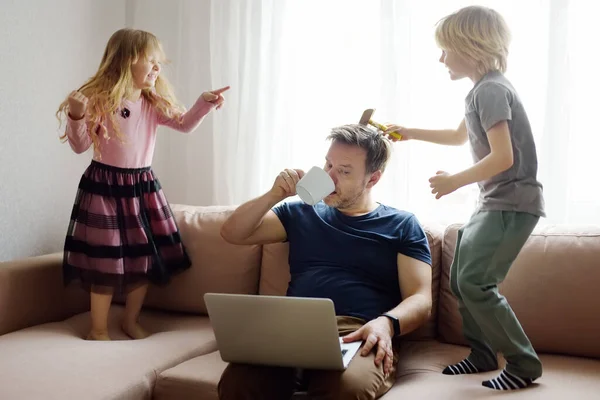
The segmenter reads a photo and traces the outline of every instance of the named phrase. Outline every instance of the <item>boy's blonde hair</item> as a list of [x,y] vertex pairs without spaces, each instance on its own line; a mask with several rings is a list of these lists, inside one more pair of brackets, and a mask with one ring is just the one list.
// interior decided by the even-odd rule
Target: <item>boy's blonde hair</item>
[[[130,95],[133,85],[131,67],[139,58],[149,56],[156,52],[160,58],[161,63],[167,61],[161,44],[154,34],[145,31],[125,28],[118,30],[112,35],[107,44],[98,70],[78,91],[88,98],[86,114],[86,121],[95,151],[100,155],[99,138],[103,135],[108,138],[107,123],[110,123],[119,139],[123,139],[118,123],[115,117],[123,99]],[[142,89],[142,94],[159,112],[170,118],[181,115],[186,110],[179,104],[169,83],[162,75],[157,76],[154,89]],[[61,104],[56,114],[59,121],[68,114],[68,97]],[[66,133],[61,138],[63,142],[67,140]]]
[[508,50],[511,39],[510,31],[503,17],[497,12],[489,8],[478,6],[470,6],[461,9],[439,21],[436,27],[435,38],[438,45],[441,49],[454,52],[472,61],[476,64],[478,72],[482,75],[490,71],[498,70],[504,73],[507,67]]

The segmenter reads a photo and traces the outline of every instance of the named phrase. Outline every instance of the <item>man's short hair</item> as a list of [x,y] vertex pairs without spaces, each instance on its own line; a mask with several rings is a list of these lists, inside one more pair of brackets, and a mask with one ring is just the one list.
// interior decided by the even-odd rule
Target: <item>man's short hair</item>
[[333,128],[327,138],[333,142],[356,146],[360,147],[366,151],[366,169],[367,173],[372,173],[378,170],[384,171],[392,151],[392,142],[380,132],[366,126],[358,124],[349,124]]

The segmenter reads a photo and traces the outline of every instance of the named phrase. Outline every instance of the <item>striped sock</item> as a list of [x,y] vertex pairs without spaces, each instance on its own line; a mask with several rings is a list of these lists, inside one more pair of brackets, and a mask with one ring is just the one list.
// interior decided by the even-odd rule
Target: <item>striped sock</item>
[[528,378],[521,378],[515,375],[510,373],[504,369],[496,378],[482,382],[482,385],[489,388],[499,390],[508,390],[521,389],[525,388],[529,386],[533,383],[533,380]]
[[467,359],[465,359],[455,364],[447,366],[442,372],[443,374],[450,375],[473,374],[473,373],[486,372],[481,370],[480,370],[472,363]]

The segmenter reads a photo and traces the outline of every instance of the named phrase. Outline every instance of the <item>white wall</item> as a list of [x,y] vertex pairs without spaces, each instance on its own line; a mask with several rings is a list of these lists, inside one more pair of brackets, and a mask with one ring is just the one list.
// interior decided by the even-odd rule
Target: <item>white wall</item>
[[[172,62],[165,70],[182,102],[189,107],[204,90],[210,90],[209,34],[210,0],[187,1],[141,0],[68,0],[40,1],[0,0],[0,221],[0,261],[61,251],[78,182],[92,155],[91,150],[81,155],[74,154],[68,145],[59,142],[58,122],[54,115],[60,103],[69,92],[79,86],[96,71],[106,42],[113,32],[125,26],[148,30],[158,36]],[[193,135],[183,135],[168,129],[160,129],[153,164],[169,202],[202,205],[211,204],[213,187],[212,120],[210,115]],[[202,50],[192,57],[179,50],[198,45]],[[186,165],[189,158],[200,159],[198,170],[190,170]],[[184,82],[178,81],[180,75],[195,77]],[[187,32],[180,31],[181,22],[190,27]]]
[[76,88],[95,72],[100,60],[105,44],[112,32],[125,26],[125,3],[120,0],[63,0],[41,1],[1,0],[0,15],[0,261],[47,253],[61,250],[78,181],[91,157],[91,152],[75,155],[66,144],[59,142],[58,122],[54,115],[60,103],[71,90]]

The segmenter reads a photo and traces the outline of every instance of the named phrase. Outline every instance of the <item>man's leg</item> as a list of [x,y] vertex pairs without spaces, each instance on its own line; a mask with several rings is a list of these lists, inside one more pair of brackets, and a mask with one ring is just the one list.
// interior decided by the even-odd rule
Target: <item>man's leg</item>
[[[395,342],[393,347],[394,353],[394,360],[391,372],[386,378],[384,374],[382,365],[376,367],[374,363],[376,353],[372,351],[366,356],[362,357],[359,350],[345,371],[332,371],[314,370],[306,371],[306,377],[308,381],[308,393],[310,398],[316,400],[364,400],[377,399],[387,392],[393,385],[396,379],[396,370],[398,359],[399,343]],[[355,318],[345,317],[338,317],[338,330],[342,336],[360,328],[365,323]]]
[[218,391],[219,399],[224,400],[286,400],[290,398],[294,392],[296,380],[296,371],[292,368],[258,366],[242,364],[229,364],[223,373],[218,385]]
[[[463,333],[471,348],[471,353],[467,358],[455,364],[447,366],[443,371],[444,374],[449,375],[469,374],[490,371],[494,370],[498,368],[497,357],[496,352],[490,347],[489,342],[481,330],[466,306],[464,302],[458,287],[458,276],[460,272],[470,262],[469,258],[471,251],[469,237],[481,235],[480,215],[475,214],[465,226],[459,229],[458,233],[453,262],[450,271],[450,287],[452,292],[457,298],[459,311],[461,315],[463,324]],[[466,231],[466,241],[462,240]]]
[[[493,388],[501,389],[505,387],[513,389],[527,386],[542,374],[542,365],[529,340],[505,298],[499,294],[497,285],[503,281],[511,266],[539,220],[537,216],[525,213],[498,211],[478,213],[479,220],[478,228],[471,231],[469,236],[463,234],[463,242],[468,244],[467,261],[458,272],[458,287],[464,303],[477,324],[494,349],[502,352],[507,361],[507,367],[499,377],[484,385]],[[465,324],[464,328],[467,332],[471,327]]]

